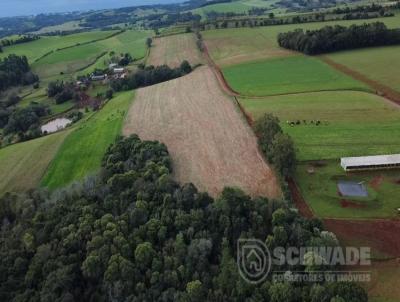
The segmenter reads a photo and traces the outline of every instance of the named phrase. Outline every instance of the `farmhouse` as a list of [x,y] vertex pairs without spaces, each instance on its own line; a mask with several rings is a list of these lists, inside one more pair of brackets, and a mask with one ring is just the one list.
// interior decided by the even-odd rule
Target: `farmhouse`
[[345,171],[353,171],[370,170],[385,169],[396,168],[400,168],[400,154],[393,154],[391,155],[365,156],[366,157],[353,157],[341,158],[341,165]]
[[96,75],[92,74],[91,76],[91,80],[94,81],[101,81],[106,79],[107,77],[108,76],[104,74],[102,75]]
[[113,72],[118,74],[119,73],[120,74],[125,72],[125,68],[115,68],[114,67]]

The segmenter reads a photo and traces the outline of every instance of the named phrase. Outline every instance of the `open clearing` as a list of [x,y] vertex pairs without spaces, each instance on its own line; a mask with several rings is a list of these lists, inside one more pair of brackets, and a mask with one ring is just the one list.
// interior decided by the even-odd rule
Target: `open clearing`
[[147,64],[157,66],[165,64],[171,67],[178,67],[182,62],[182,61],[186,60],[192,65],[198,64],[202,62],[201,54],[197,47],[194,34],[188,33],[187,34],[175,35],[159,38],[153,39],[153,45],[150,51],[150,55]]
[[15,192],[20,192],[36,188],[38,185],[49,164],[55,155],[61,144],[70,132],[69,130],[68,130],[25,142],[16,144],[2,149],[0,149],[0,195],[6,192],[14,191]]
[[[277,35],[282,32],[290,31],[298,28],[309,29],[318,29],[325,26],[338,24],[344,26],[349,26],[353,24],[364,24],[366,20],[345,20],[341,21],[317,22],[310,23],[260,27],[248,28],[235,28],[212,30],[205,31],[203,34],[207,47],[213,60],[220,66],[224,66],[236,64],[243,62],[251,61],[268,58],[292,55],[293,52],[280,48],[277,42]],[[372,19],[367,22],[384,22],[389,28],[396,28],[400,27],[400,14],[393,17]]]
[[113,143],[117,137],[121,132],[123,121],[134,95],[131,91],[118,94],[105,105],[103,109],[95,114],[90,118],[79,125],[65,140],[51,164],[45,176],[42,181],[41,185],[53,189],[65,186],[74,181],[81,179],[100,168],[102,158],[109,145]]
[[399,74],[400,66],[400,46],[388,46],[386,47],[382,47],[370,48],[348,51],[333,53],[328,55],[329,58],[336,62],[364,75],[368,78],[379,83],[390,87],[400,93],[400,78]]
[[292,57],[278,58],[241,64],[224,68],[222,70],[227,81],[234,91],[247,96],[262,96],[303,92],[332,90],[369,90],[367,85],[357,81],[346,75],[335,70],[325,63],[315,58],[303,56],[294,56]]
[[277,197],[281,194],[279,186],[272,170],[268,167],[258,149],[256,138],[232,100],[222,93],[211,69],[207,67],[201,67],[184,77],[171,81],[138,90],[136,99],[131,108],[124,129],[124,135],[135,133],[145,140],[158,140],[166,144],[174,164],[174,178],[181,183],[193,182],[201,191],[206,191],[215,196],[226,186],[236,186],[253,196],[261,195],[271,197]]
[[[334,91],[330,92],[319,92],[277,96],[260,99],[251,99],[241,98],[240,103],[254,120],[266,113],[272,113],[280,118],[282,127],[294,140],[299,160],[334,159],[347,156],[355,156],[398,153],[400,146],[400,112],[396,105],[376,95],[364,92],[346,91]],[[301,121],[299,125],[289,126],[286,121]],[[315,125],[312,121],[321,121],[320,125]]]

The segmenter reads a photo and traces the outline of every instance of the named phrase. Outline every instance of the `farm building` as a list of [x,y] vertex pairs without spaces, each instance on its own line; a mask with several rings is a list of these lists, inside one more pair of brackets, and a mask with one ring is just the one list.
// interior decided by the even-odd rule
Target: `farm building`
[[394,154],[390,155],[367,156],[361,157],[353,157],[341,158],[341,165],[345,171],[351,171],[372,170],[383,169],[400,168],[400,154]]
[[106,79],[107,77],[107,75],[96,75],[92,74],[91,76],[91,80],[94,81],[102,81]]
[[114,68],[113,71],[115,73],[124,73],[125,72],[125,68]]

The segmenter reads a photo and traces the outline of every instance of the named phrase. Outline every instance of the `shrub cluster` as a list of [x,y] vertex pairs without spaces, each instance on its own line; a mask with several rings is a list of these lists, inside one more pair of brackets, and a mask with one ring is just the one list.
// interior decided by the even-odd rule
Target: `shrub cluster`
[[58,81],[58,80],[54,82],[50,82],[48,85],[47,94],[50,97],[54,97],[56,104],[61,104],[74,98],[75,94],[74,84],[70,83],[65,83],[62,81]]
[[123,79],[118,79],[112,80],[110,84],[112,89],[115,91],[129,90],[152,85],[156,84],[177,78],[186,75],[192,71],[192,67],[187,61],[183,61],[179,67],[175,68],[171,68],[166,65],[156,66],[158,67],[150,66],[146,67],[127,77]]

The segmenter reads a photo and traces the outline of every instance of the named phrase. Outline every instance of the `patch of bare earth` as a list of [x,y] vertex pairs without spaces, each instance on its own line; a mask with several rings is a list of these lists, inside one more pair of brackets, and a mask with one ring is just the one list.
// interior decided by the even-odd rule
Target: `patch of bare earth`
[[197,47],[195,38],[194,34],[188,33],[189,34],[175,35],[165,37],[157,38],[153,40],[153,45],[151,48],[150,53],[147,64],[157,66],[165,64],[171,67],[177,67],[183,62],[181,61],[187,60],[191,65],[195,65],[201,63],[202,59],[201,54]]
[[181,183],[193,182],[201,191],[206,191],[215,196],[219,194],[225,186],[235,186],[239,187],[252,196],[263,196],[274,198],[281,196],[281,191],[277,180],[271,168],[267,165],[259,151],[256,138],[252,130],[248,125],[233,101],[220,90],[213,71],[208,67],[201,67],[184,77],[171,81],[138,90],[136,96],[135,101],[130,109],[124,129],[124,135],[135,133],[145,140],[159,140],[167,145],[173,162],[174,178]]

